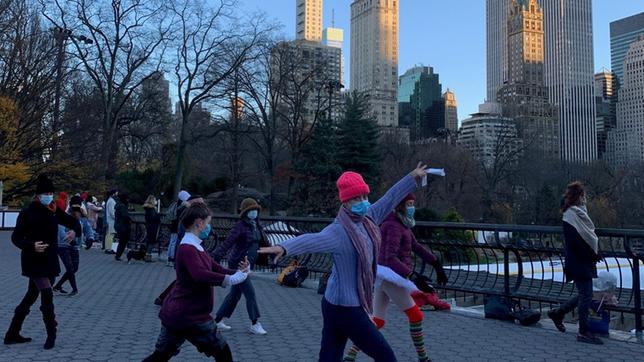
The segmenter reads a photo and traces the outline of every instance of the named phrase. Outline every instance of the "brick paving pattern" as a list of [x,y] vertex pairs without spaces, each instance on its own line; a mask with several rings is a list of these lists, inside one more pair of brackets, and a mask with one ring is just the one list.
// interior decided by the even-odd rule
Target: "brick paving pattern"
[[[137,263],[116,262],[113,257],[93,249],[81,252],[80,270],[77,276],[80,293],[77,297],[55,297],[56,310],[60,326],[56,348],[50,351],[43,351],[45,332],[37,302],[25,323],[23,335],[34,338],[33,342],[24,345],[0,346],[0,361],[140,361],[152,351],[159,331],[158,307],[151,302],[174,277],[174,270],[159,263]],[[433,361],[631,361],[642,360],[644,345],[608,340],[604,346],[594,346],[577,343],[573,332],[562,334],[540,327],[524,327],[498,321],[486,320],[441,312],[426,312],[424,325],[426,345]],[[316,361],[321,331],[320,296],[311,289],[291,289],[280,287],[273,282],[273,275],[253,275],[262,314],[261,321],[268,333],[265,337],[247,334],[249,324],[243,299],[230,321],[225,322],[234,328],[223,333],[230,344],[236,361],[259,362]],[[19,251],[9,242],[9,232],[0,232],[0,329],[4,335],[14,308],[25,292],[27,280],[20,275]],[[399,361],[415,361],[415,354],[404,315],[393,305],[389,310],[389,318],[383,332],[397,354]],[[174,361],[194,361],[207,360],[194,347],[186,343]],[[227,289],[216,288],[215,299],[217,306],[223,299]],[[358,361],[368,361],[363,355]]]

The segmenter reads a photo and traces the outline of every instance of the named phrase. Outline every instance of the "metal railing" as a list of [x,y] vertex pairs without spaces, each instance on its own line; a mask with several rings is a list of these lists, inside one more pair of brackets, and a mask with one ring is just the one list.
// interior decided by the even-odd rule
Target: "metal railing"
[[[565,281],[563,270],[564,252],[563,232],[561,227],[464,223],[418,222],[414,230],[417,239],[441,259],[449,280],[446,286],[437,288],[449,296],[473,300],[475,305],[482,295],[495,294],[517,299],[536,304],[541,310],[543,305],[551,306],[569,298],[576,293],[573,284]],[[644,273],[644,230],[614,229],[596,229],[603,260],[597,265],[598,271],[607,270],[617,277],[616,295],[619,301],[618,305],[607,308],[620,313],[623,322],[625,316],[632,316],[634,327],[638,332],[642,332],[642,277]],[[276,244],[305,233],[319,232],[334,219],[294,217],[264,217],[261,221],[270,243]],[[212,223],[215,236],[206,242],[206,248],[212,250],[224,239],[232,227],[239,219],[237,215],[214,215]],[[332,264],[331,256],[327,254],[300,256],[300,263],[308,267],[315,277],[330,271]],[[135,221],[132,240],[139,241],[145,239],[145,228],[142,214],[133,214]],[[433,278],[434,269],[416,257],[413,270]],[[166,247],[170,236],[169,224],[163,223],[159,235],[158,251]],[[277,267],[282,268],[291,258],[284,258]]]

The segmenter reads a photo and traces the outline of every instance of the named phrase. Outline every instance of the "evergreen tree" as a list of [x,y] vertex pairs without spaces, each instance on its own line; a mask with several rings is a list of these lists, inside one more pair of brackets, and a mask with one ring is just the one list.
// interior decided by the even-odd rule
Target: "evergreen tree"
[[354,90],[346,99],[344,116],[338,127],[338,160],[343,171],[354,171],[360,173],[368,184],[372,187],[372,192],[376,191],[379,183],[380,167],[379,134],[378,124],[375,119],[371,114],[367,95]]
[[301,157],[295,168],[298,177],[297,194],[297,212],[304,215],[328,216],[334,215],[338,206],[335,186],[335,182],[342,170],[338,162],[337,155],[336,126],[333,121],[325,117],[316,125],[310,140],[303,148]]

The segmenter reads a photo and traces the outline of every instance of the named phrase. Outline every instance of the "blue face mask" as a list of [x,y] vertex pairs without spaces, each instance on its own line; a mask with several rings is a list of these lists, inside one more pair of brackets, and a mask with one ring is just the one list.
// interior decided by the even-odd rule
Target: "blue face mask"
[[53,195],[41,194],[40,196],[39,194],[39,199],[42,204],[46,206],[50,205],[53,201]]
[[203,240],[208,238],[210,234],[211,230],[212,229],[210,224],[207,224],[206,228],[202,231],[200,232],[199,237],[199,238]]
[[371,204],[366,200],[357,203],[351,206],[351,212],[356,215],[359,216],[365,216]]
[[413,207],[407,207],[406,210],[406,216],[409,218],[413,218],[415,213],[415,207],[411,206]]
[[256,219],[258,215],[258,211],[256,210],[252,210],[247,213],[247,217],[252,220]]

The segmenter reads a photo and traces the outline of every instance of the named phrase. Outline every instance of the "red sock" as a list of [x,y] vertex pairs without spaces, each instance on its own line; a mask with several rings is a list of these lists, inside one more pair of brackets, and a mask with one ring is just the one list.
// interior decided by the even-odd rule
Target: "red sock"
[[379,330],[383,328],[385,324],[385,322],[384,320],[377,317],[373,317],[373,321],[377,328]]
[[404,311],[404,312],[407,316],[409,321],[413,323],[419,322],[423,320],[423,314],[419,307],[415,304],[414,306]]

